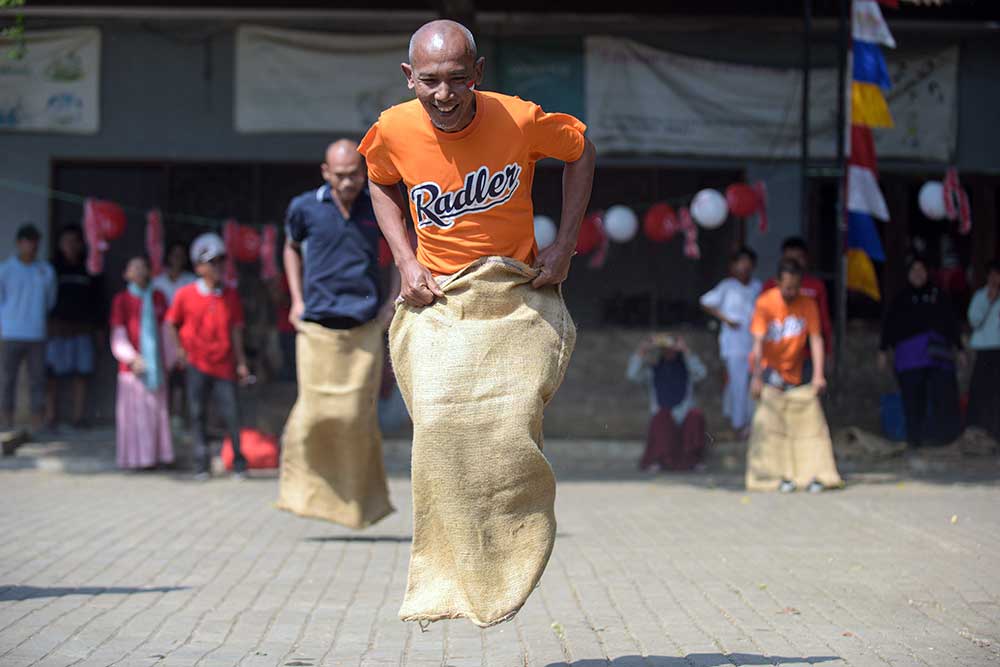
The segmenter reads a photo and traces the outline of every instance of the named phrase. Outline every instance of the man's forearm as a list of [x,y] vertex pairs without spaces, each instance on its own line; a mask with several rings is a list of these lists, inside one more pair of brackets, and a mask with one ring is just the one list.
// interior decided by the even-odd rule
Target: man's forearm
[[590,200],[596,159],[596,150],[593,144],[587,139],[583,152],[578,160],[565,164],[563,172],[563,193],[561,218],[556,243],[565,248],[575,248],[581,224]]
[[286,241],[284,248],[283,254],[286,276],[292,300],[299,303],[303,302],[302,289],[302,259],[299,251],[290,241]]
[[825,356],[824,342],[822,336],[815,335],[811,335],[809,339],[810,343],[811,356],[813,367],[813,373],[814,377],[818,377],[825,378],[824,366]]
[[751,353],[751,357],[750,361],[751,365],[751,373],[753,378],[760,378],[762,371],[762,339],[758,337],[755,337]]
[[405,204],[397,187],[381,185],[369,180],[371,197],[378,224],[392,252],[395,263],[398,266],[415,258],[406,230],[405,211]]

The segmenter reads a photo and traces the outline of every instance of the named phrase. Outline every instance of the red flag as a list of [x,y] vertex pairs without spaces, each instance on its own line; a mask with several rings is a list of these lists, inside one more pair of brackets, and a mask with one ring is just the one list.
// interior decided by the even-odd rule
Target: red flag
[[752,186],[757,194],[758,202],[757,214],[758,218],[758,231],[761,233],[766,233],[768,229],[768,219],[767,210],[768,206],[767,189],[764,181],[757,181]]
[[223,240],[226,251],[226,257],[223,281],[226,286],[232,288],[236,288],[238,284],[238,275],[235,256],[237,248],[239,229],[239,225],[235,219],[229,218],[223,223]]
[[697,241],[698,235],[698,228],[694,223],[688,207],[682,207],[679,211],[680,225],[685,234],[684,253],[685,257],[692,259],[700,259],[700,249]]
[[872,130],[869,127],[857,125],[851,125],[851,138],[849,164],[863,167],[869,169],[876,177],[878,176],[877,163]]
[[899,0],[877,0],[879,4],[889,8],[895,9],[899,9]]
[[146,215],[146,249],[150,262],[151,274],[156,277],[163,272],[164,250],[164,242],[162,220],[161,212],[157,209],[150,209]]
[[92,276],[103,272],[103,258],[108,246],[102,235],[99,216],[97,209],[97,200],[88,197],[84,203],[84,230],[88,253],[86,261],[87,270]]
[[277,245],[277,226],[270,224],[264,227],[261,237],[260,250],[261,278],[266,281],[276,278],[278,274],[276,255]]

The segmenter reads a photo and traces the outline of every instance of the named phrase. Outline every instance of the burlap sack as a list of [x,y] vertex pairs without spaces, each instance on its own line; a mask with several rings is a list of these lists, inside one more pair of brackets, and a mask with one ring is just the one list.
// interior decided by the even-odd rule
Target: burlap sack
[[300,515],[328,520],[352,528],[362,528],[373,524],[393,512],[388,495],[377,416],[377,401],[384,352],[381,326],[373,321],[354,329],[332,330],[311,322],[300,322],[296,339],[298,396],[283,433],[278,507]]
[[390,330],[390,349],[398,383],[413,420],[412,479],[414,526],[407,589],[399,615],[405,621],[430,621],[465,617],[483,628],[509,619],[520,609],[540,578],[552,550],[555,532],[553,472],[541,451],[543,409],[562,382],[575,341],[575,328],[556,286],[536,290],[529,285],[538,272],[509,258],[485,257],[453,276],[439,280],[445,295],[426,309],[399,305]]
[[754,414],[747,457],[746,488],[752,491],[772,491],[777,489],[783,479],[790,479],[802,490],[815,478],[826,487],[840,487],[843,483],[836,469],[828,425],[815,389],[808,384],[784,392],[766,385]]

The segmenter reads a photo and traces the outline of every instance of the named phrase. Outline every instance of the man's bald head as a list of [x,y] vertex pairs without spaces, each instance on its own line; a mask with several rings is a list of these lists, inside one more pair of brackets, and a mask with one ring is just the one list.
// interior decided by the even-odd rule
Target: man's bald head
[[349,139],[340,139],[328,145],[321,168],[323,178],[330,185],[331,191],[348,210],[363,188],[366,180],[366,172],[363,158],[357,151],[358,143]]
[[458,22],[442,19],[426,23],[411,36],[408,52],[408,57],[411,64],[421,56],[436,56],[445,55],[447,59],[458,59],[453,56],[465,56],[475,60],[477,56],[477,49],[474,37],[470,30]]
[[325,162],[330,165],[337,163],[347,162],[351,164],[355,164],[361,160],[361,156],[357,151],[358,147],[358,143],[349,139],[340,139],[329,144],[325,152]]

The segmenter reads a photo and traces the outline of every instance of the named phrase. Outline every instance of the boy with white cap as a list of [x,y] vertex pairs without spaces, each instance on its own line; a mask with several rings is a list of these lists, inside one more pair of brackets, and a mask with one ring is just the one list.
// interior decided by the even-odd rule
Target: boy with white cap
[[186,368],[186,382],[190,415],[193,426],[195,469],[196,479],[208,479],[210,472],[211,454],[206,442],[206,405],[210,396],[214,397],[216,409],[224,420],[226,429],[233,443],[234,457],[234,478],[241,479],[245,477],[246,461],[240,449],[239,428],[240,424],[236,380],[245,381],[249,376],[243,342],[244,313],[236,291],[222,285],[223,265],[226,253],[223,241],[216,233],[205,233],[195,239],[191,247],[191,259],[199,280],[178,290],[165,317],[177,346],[179,363]]

